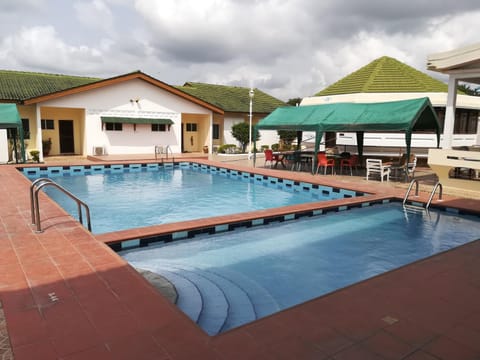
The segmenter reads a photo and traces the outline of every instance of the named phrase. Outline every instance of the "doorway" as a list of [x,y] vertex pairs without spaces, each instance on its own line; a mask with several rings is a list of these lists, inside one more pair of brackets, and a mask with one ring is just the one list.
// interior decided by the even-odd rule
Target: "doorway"
[[60,154],[74,154],[74,133],[73,120],[59,120],[59,132]]

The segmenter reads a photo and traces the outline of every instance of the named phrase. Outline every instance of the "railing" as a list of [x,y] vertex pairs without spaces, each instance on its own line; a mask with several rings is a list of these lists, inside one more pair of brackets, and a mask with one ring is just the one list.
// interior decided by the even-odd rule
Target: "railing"
[[[168,157],[169,151],[173,162],[174,160],[174,158],[173,151],[170,146],[171,145],[168,145],[165,147],[161,145],[156,145],[155,148],[155,157],[156,161],[158,159],[158,155],[162,155],[164,154],[167,156],[164,158],[169,159],[169,155]],[[161,160],[163,161],[163,159],[161,156]]]
[[439,200],[442,200],[443,187],[441,183],[439,182],[437,182],[433,188],[432,192],[431,193],[428,201],[426,205],[426,209],[428,209],[432,201],[434,196],[437,189],[438,187],[439,191]]
[[[443,188],[441,183],[437,182],[434,186],[431,193],[429,198],[425,207],[426,210],[428,210],[430,206],[437,189],[439,189],[439,199],[441,202],[442,198]],[[415,196],[418,197],[419,191],[419,183],[417,179],[413,179],[410,183],[403,200],[403,206],[405,206],[413,186],[414,185],[416,186],[415,191]]]
[[405,205],[414,184],[416,186],[415,191],[415,196],[418,197],[419,195],[419,184],[417,179],[413,179],[410,183],[408,188],[405,194],[403,201],[403,205],[405,206]]
[[38,192],[44,187],[48,186],[52,186],[56,188],[71,198],[77,203],[79,218],[79,222],[83,225],[82,205],[85,209],[87,221],[87,228],[91,233],[91,228],[90,211],[88,205],[79,199],[73,194],[52,180],[48,178],[40,178],[34,181],[33,180],[30,190],[31,216],[33,225],[36,225],[36,233],[44,232],[41,228],[40,213],[39,203],[38,196]]

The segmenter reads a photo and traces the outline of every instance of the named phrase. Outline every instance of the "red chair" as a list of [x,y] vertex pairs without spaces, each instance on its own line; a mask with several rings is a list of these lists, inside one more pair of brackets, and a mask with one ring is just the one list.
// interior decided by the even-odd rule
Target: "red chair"
[[322,152],[317,154],[317,167],[316,174],[318,174],[320,167],[324,167],[324,175],[326,175],[327,169],[327,168],[331,168],[331,174],[334,175],[335,164],[335,160],[333,159],[328,159],[325,153]]
[[264,150],[265,160],[264,167],[266,167],[267,162],[270,162],[270,167],[273,167],[274,156],[273,155],[273,150],[269,149],[265,149],[267,150]]
[[342,175],[343,173],[344,168],[348,168],[350,170],[350,174],[352,177],[353,173],[353,168],[357,168],[358,166],[358,155],[351,155],[350,157],[341,159],[340,164],[340,171]]

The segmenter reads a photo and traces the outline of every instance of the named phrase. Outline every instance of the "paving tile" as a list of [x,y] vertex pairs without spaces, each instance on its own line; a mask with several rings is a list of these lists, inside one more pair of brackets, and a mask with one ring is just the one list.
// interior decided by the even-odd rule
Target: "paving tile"
[[15,348],[14,356],[15,360],[19,360],[46,359],[54,359],[58,358],[58,354],[57,354],[53,345],[49,340],[45,340],[14,347]]
[[468,360],[480,359],[480,351],[476,351],[470,348],[465,345],[450,339],[445,336],[440,336],[422,348],[422,350],[437,357],[441,359]]
[[380,331],[371,337],[365,340],[362,345],[373,352],[387,359],[395,360],[396,359],[402,359],[406,356],[414,351],[416,347],[408,344],[389,334],[383,331]]
[[[480,286],[479,241],[344,289],[218,336],[210,338],[176,308],[167,302],[122,260],[101,242],[110,235],[93,236],[42,195],[42,224],[46,231],[37,235],[30,224],[29,201],[26,191],[29,183],[12,166],[0,167],[1,176],[8,176],[9,181],[0,183],[2,202],[0,214],[0,299],[4,305],[10,339],[17,358],[102,359],[132,358],[137,359],[277,359],[281,358],[378,359],[393,359],[403,355],[408,360],[457,359],[480,358],[475,337],[480,331],[480,312],[475,308]],[[404,193],[387,184],[360,181],[350,182],[348,177],[325,177],[280,170],[256,169],[263,174],[280,174],[294,180],[317,181],[379,193],[370,199]],[[231,217],[219,217],[142,230],[144,235],[162,230],[168,231],[183,226],[211,225],[218,221],[229,222]],[[456,202],[464,207],[480,208],[477,202]],[[137,229],[125,233],[134,238],[142,235]],[[454,205],[454,200],[446,199],[443,204]],[[236,215],[234,219],[243,220],[249,217]],[[297,205],[295,209],[304,210],[306,205]],[[234,165],[237,170],[244,171],[245,167]],[[25,194],[14,199],[10,194]],[[409,353],[410,348],[424,347]],[[280,215],[286,210],[274,210]],[[261,211],[263,217],[269,211]]]

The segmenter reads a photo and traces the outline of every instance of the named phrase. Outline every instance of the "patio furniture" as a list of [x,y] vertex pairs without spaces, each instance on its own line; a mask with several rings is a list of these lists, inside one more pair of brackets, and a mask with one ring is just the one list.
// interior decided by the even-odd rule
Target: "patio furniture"
[[366,180],[369,180],[369,177],[373,175],[375,176],[379,176],[382,183],[384,178],[386,176],[387,181],[389,181],[390,173],[391,172],[390,165],[385,165],[383,164],[381,159],[366,159]]
[[270,167],[273,167],[273,163],[274,159],[273,150],[269,149],[265,149],[264,152],[265,158],[264,167],[266,167],[268,161],[269,163],[270,161]]
[[391,168],[391,177],[397,180],[403,180],[408,181],[414,177],[415,170],[416,168],[417,158],[415,154],[410,154],[410,158],[407,163],[407,155],[403,153],[398,163],[392,163]]
[[358,155],[351,155],[351,156],[343,158],[340,161],[340,173],[343,174],[343,171],[345,168],[350,170],[350,175],[353,176],[353,168],[357,168],[358,166]]
[[317,167],[316,174],[318,174],[320,168],[323,167],[324,171],[324,175],[326,175],[327,169],[331,167],[331,175],[335,175],[335,160],[336,159],[332,158],[329,159],[325,153],[321,152],[317,154]]

